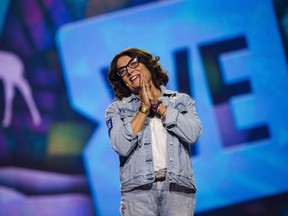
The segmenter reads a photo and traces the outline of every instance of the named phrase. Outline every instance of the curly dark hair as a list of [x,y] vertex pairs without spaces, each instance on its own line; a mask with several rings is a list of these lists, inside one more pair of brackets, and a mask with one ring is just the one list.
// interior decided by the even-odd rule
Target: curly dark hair
[[138,57],[139,62],[145,65],[151,73],[152,80],[156,88],[160,89],[161,84],[162,85],[166,86],[166,83],[167,85],[169,79],[166,71],[162,69],[162,67],[159,62],[160,57],[158,56],[153,57],[151,53],[145,50],[140,49],[136,48],[128,48],[117,54],[113,59],[111,63],[109,71],[108,76],[109,81],[114,91],[116,99],[117,99],[121,100],[122,98],[127,97],[131,95],[131,91],[129,89],[125,84],[122,79],[117,73],[117,62],[120,57],[124,56],[128,56],[132,58]]

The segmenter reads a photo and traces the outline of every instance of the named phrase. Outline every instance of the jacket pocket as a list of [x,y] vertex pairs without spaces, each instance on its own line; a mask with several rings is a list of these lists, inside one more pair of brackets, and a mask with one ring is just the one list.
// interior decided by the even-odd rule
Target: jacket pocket
[[176,107],[176,108],[180,113],[184,114],[188,112],[188,111],[187,107],[183,104],[178,104]]

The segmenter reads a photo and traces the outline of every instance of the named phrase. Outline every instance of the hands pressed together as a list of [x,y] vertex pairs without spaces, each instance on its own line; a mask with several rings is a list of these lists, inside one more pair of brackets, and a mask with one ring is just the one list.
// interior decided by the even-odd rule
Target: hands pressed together
[[140,106],[139,111],[147,115],[148,116],[151,110],[156,114],[157,113],[160,115],[162,120],[163,120],[166,118],[166,114],[167,108],[162,102],[163,101],[158,100],[158,99],[161,94],[161,92],[155,88],[154,87],[154,92],[151,86],[151,84],[149,84],[146,76],[143,72],[141,75],[140,86],[139,96],[141,101],[141,105]]

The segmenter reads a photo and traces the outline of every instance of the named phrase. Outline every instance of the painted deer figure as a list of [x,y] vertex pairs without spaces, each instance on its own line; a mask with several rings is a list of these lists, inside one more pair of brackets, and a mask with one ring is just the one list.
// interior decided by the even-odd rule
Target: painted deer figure
[[41,122],[41,117],[33,99],[31,89],[28,82],[25,79],[23,74],[24,72],[24,68],[23,64],[21,60],[18,56],[13,53],[5,51],[0,51],[0,78],[3,82],[5,101],[4,117],[2,123],[2,127],[9,127],[11,123],[13,103],[16,87],[23,96],[27,104],[32,117],[33,123],[38,126]]

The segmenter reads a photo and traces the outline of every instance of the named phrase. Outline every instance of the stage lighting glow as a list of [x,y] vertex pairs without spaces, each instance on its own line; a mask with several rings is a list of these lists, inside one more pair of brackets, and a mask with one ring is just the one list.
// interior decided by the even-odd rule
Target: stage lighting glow
[[[136,47],[148,50],[161,57],[160,61],[167,70],[170,78],[168,88],[181,91],[185,89],[195,98],[197,110],[203,125],[204,131],[196,146],[192,159],[198,188],[196,210],[197,212],[220,207],[243,201],[276,194],[288,190],[288,171],[287,167],[288,157],[288,114],[287,86],[288,76],[284,54],[273,8],[272,0],[240,0],[228,1],[199,0],[197,1],[171,1],[148,5],[121,11],[73,23],[61,28],[57,38],[71,103],[75,110],[90,118],[99,125],[84,152],[85,163],[98,215],[118,215],[120,199],[118,169],[118,158],[115,152],[111,149],[104,119],[105,110],[113,99],[106,75],[111,60],[115,54],[129,47]],[[179,64],[187,64],[183,72],[179,70]],[[179,81],[184,74],[187,78],[185,83]]]

